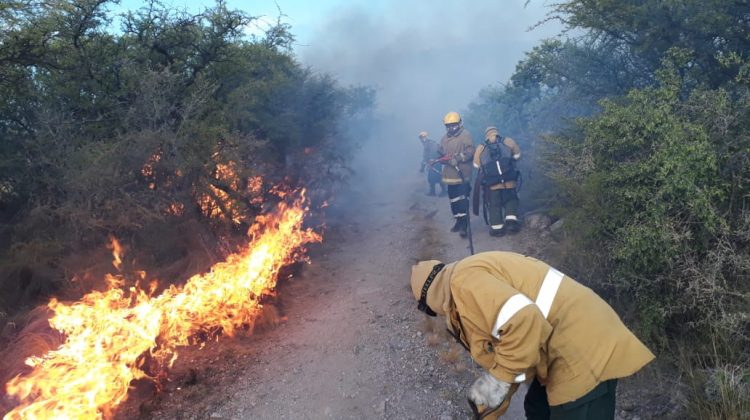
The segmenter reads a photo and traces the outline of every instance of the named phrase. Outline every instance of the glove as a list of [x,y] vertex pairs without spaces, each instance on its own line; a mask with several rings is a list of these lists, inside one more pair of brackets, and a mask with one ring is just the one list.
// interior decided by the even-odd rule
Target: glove
[[475,381],[469,389],[468,398],[478,406],[483,406],[487,409],[493,409],[499,406],[504,400],[512,384],[500,381],[489,373],[485,373]]
[[458,162],[456,158],[454,157],[455,158],[451,158],[449,162],[450,165],[455,167],[456,166],[458,165]]

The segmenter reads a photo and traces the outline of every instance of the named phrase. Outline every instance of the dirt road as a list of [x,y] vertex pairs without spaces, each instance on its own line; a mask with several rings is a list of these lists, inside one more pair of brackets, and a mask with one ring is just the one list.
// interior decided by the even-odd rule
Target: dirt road
[[[381,418],[404,419],[461,419],[471,417],[464,394],[479,371],[465,352],[444,333],[443,317],[431,322],[416,307],[409,285],[410,266],[417,260],[435,258],[450,261],[468,255],[467,241],[448,231],[452,224],[447,198],[426,197],[423,177],[415,173],[411,176],[393,179],[365,189],[353,189],[339,199],[326,216],[329,224],[323,245],[311,251],[311,264],[304,267],[300,275],[281,283],[276,307],[269,307],[270,318],[279,317],[276,325],[252,336],[226,339],[208,345],[202,350],[188,349],[181,356],[171,375],[172,381],[155,400],[144,399],[136,392],[131,400],[116,416],[124,419],[139,413],[142,417],[172,419],[209,418],[314,419]],[[482,222],[474,219],[476,251],[495,249],[522,251],[523,234],[507,238],[489,238]],[[519,397],[508,418],[522,418]]]
[[[407,171],[372,171],[363,170],[348,192],[340,195],[328,213],[324,243],[310,249],[311,264],[303,266],[295,276],[280,280],[277,299],[265,307],[265,328],[245,337],[224,338],[201,349],[185,348],[169,375],[169,383],[158,393],[150,386],[138,387],[114,416],[118,419],[147,418],[172,419],[468,419],[472,416],[464,395],[481,370],[463,349],[446,334],[443,317],[429,318],[417,310],[409,284],[410,266],[419,259],[438,259],[449,262],[469,255],[468,242],[449,230],[453,223],[447,198],[425,197],[426,182],[412,167]],[[510,250],[546,259],[543,251],[550,235],[527,225],[518,235],[492,239],[481,219],[472,218],[476,251]],[[649,419],[663,401],[646,402],[637,392],[644,387],[622,385],[618,394],[618,419]],[[514,400],[506,419],[523,419],[523,388]],[[376,184],[365,187],[365,178]]]

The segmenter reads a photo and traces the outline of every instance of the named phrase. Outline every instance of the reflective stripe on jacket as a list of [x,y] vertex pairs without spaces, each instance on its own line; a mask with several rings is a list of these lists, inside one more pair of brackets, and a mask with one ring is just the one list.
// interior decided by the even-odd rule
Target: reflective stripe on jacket
[[484,252],[446,266],[439,276],[447,276],[450,287],[447,321],[449,326],[469,349],[474,360],[500,380],[511,383],[521,382],[535,374],[545,386],[550,405],[558,405],[578,399],[606,380],[629,376],[654,359],[654,355],[631,333],[611,307],[591,290],[539,260],[510,252]]

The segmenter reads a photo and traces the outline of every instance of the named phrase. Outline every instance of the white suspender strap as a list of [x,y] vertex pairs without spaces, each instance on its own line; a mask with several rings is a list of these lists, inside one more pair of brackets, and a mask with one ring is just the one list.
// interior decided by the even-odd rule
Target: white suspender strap
[[564,274],[555,269],[550,267],[545,277],[536,300],[535,302],[541,311],[544,317],[547,318],[558,289],[563,278]]
[[[529,305],[535,304],[540,310],[545,318],[547,318],[558,289],[563,278],[564,274],[555,269],[550,267],[541,285],[536,301],[532,302],[528,297],[520,293],[514,295],[509,298],[501,308],[491,331],[493,337],[500,340],[500,329],[506,323],[520,310]],[[514,383],[520,383],[525,381],[526,377],[525,373],[521,373],[514,377]]]

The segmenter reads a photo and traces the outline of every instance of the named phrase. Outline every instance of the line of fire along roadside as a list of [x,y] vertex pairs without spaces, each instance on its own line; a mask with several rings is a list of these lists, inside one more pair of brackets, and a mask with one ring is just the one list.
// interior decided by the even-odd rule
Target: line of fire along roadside
[[[29,371],[10,380],[6,385],[7,395],[19,402],[5,415],[4,419],[48,418],[92,418],[109,417],[115,408],[127,398],[128,390],[134,380],[143,379],[159,382],[161,376],[178,358],[177,347],[196,343],[199,337],[211,337],[210,331],[230,336],[241,330],[251,330],[262,309],[262,297],[273,294],[280,268],[305,258],[305,245],[323,240],[320,235],[302,226],[309,209],[304,189],[290,194],[280,201],[275,211],[258,218],[249,231],[250,241],[244,248],[216,264],[207,272],[193,276],[182,286],[171,285],[158,295],[152,293],[155,288],[118,287],[128,281],[122,274],[108,276],[109,290],[91,292],[76,302],[66,303],[53,299],[48,306],[53,314],[49,321],[50,326],[64,335],[65,341],[57,348],[42,355],[29,357],[25,362]],[[113,241],[114,265],[120,268],[122,248]],[[143,363],[146,355],[150,363]]]

